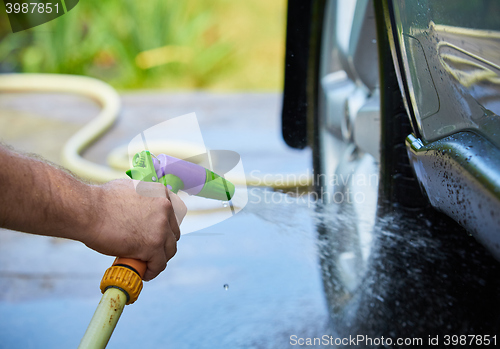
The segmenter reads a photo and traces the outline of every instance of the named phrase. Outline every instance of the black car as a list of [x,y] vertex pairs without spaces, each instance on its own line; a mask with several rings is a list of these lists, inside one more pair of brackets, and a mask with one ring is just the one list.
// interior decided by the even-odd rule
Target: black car
[[282,116],[283,138],[293,148],[312,147],[316,191],[319,197],[317,231],[324,286],[332,318],[332,333],[339,338],[358,335],[392,338],[392,343],[356,343],[358,347],[382,346],[397,347],[409,344],[396,339],[421,338],[423,347],[500,345],[500,337],[496,336],[500,327],[499,265],[500,251],[500,2],[492,0],[445,1],[417,0],[372,1],[330,0],[289,0],[284,97]]

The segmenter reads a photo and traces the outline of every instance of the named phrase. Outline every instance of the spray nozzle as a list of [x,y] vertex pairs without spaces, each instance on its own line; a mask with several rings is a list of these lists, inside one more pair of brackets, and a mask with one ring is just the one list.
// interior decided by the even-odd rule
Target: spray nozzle
[[158,178],[155,170],[151,155],[149,151],[143,151],[135,154],[132,161],[133,167],[126,172],[128,176],[134,179],[142,181],[151,182],[157,182]]
[[161,154],[156,157],[151,155],[150,151],[143,151],[134,155],[133,162],[133,168],[126,172],[131,178],[150,182],[154,182],[158,181],[166,186],[174,192],[182,190],[189,194],[223,201],[228,201],[234,196],[235,188],[231,182],[211,171],[199,165],[172,157],[165,154]]

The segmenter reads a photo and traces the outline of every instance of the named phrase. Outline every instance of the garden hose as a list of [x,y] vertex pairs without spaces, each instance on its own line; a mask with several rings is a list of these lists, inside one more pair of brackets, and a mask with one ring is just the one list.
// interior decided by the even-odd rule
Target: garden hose
[[[89,180],[102,183],[119,178],[125,178],[124,170],[129,167],[127,148],[123,146],[116,148],[110,152],[107,160],[111,167],[98,164],[81,157],[84,150],[108,131],[119,116],[120,106],[120,98],[117,92],[109,85],[99,80],[83,76],[56,74],[0,74],[0,92],[42,92],[71,93],[87,97],[97,102],[102,107],[97,117],[87,124],[71,137],[64,146],[62,152],[62,164],[76,175]],[[298,187],[309,187],[312,183],[312,174],[302,174],[298,176],[289,176],[281,174],[267,174],[260,176],[253,174],[250,179],[243,175],[232,179],[233,184],[240,185],[272,187],[276,189]],[[148,146],[153,153],[159,153],[168,151],[169,155],[182,159],[191,157],[194,150],[205,151],[198,146],[188,143],[171,142],[162,140],[161,142],[148,142]]]
[[[120,178],[126,178],[123,167],[128,167],[128,147],[122,146],[114,149],[107,158],[111,167],[98,164],[83,158],[80,154],[107,131],[117,119],[120,111],[120,96],[110,85],[96,79],[82,76],[47,74],[1,74],[0,79],[0,92],[46,92],[71,93],[85,96],[94,100],[102,106],[98,116],[82,128],[67,141],[62,150],[62,164],[78,176],[96,182],[106,182]],[[176,193],[180,189],[190,194],[218,200],[230,200],[235,190],[235,185],[263,186],[277,188],[303,187],[312,185],[312,175],[293,176],[291,181],[288,176],[267,174],[265,178],[254,176],[249,181],[244,174],[231,180],[231,182],[196,164],[190,163],[179,159],[189,158],[194,153],[203,154],[206,150],[188,143],[162,141],[160,142],[148,142],[149,149],[135,155],[133,161],[134,167],[126,173],[134,179],[145,181],[160,182]],[[81,342],[79,348],[105,348],[125,305],[135,302],[142,289],[142,279],[146,270],[146,262],[129,259],[117,258],[111,267],[105,272],[100,287],[103,295]],[[169,155],[161,154],[156,158],[152,153],[166,152],[167,148]],[[194,179],[193,172],[199,177]],[[304,176],[308,181],[303,182]]]

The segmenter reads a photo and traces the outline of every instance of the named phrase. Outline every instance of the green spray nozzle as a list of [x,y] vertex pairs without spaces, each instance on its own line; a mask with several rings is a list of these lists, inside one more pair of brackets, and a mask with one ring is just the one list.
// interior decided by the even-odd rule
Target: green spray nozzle
[[154,182],[158,181],[157,175],[155,169],[150,152],[148,151],[142,151],[134,155],[132,162],[133,167],[126,172],[129,177],[137,180],[149,182]]
[[199,165],[163,154],[153,157],[149,151],[143,151],[134,155],[133,162],[133,168],[127,171],[130,178],[151,182],[160,182],[175,192],[182,190],[189,194],[223,201],[230,201],[235,192],[235,186],[229,181],[215,173]]

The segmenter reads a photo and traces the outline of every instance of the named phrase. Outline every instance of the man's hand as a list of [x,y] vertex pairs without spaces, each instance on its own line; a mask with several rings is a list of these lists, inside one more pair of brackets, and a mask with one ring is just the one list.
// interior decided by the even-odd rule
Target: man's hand
[[113,181],[98,187],[94,192],[96,199],[97,217],[92,228],[81,241],[91,248],[101,253],[108,255],[138,259],[147,262],[147,269],[143,280],[148,281],[154,278],[166,268],[167,263],[175,254],[177,249],[176,244],[180,237],[179,225],[186,213],[186,207],[179,197],[158,183],[141,182],[124,179]]
[[[151,280],[164,270],[167,262],[176,252],[176,242],[180,236],[179,225],[186,212],[186,207],[178,196],[168,191],[162,184],[139,182],[128,179],[118,180],[99,186],[86,184],[67,172],[45,161],[18,153],[0,145],[0,162],[4,168],[0,172],[0,227],[30,233],[71,239],[83,242],[89,247],[99,252],[114,256],[134,258],[147,262],[147,269],[144,279]],[[133,183],[138,184],[136,189]]]

